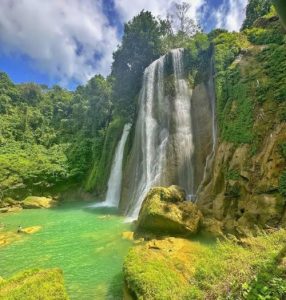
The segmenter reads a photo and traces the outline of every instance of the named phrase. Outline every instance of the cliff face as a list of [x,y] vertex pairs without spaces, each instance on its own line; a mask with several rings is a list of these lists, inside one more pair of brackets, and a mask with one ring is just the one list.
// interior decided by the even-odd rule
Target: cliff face
[[[232,33],[222,34],[215,39],[215,52],[214,56],[216,72],[215,81],[217,104],[217,115],[219,138],[209,176],[202,184],[198,198],[198,204],[205,216],[217,219],[220,223],[223,231],[242,234],[253,231],[258,227],[270,227],[286,226],[285,176],[286,164],[285,150],[286,136],[286,83],[285,79],[286,65],[285,34],[276,16],[270,15],[259,19],[255,22],[254,27],[239,34]],[[231,59],[231,55],[236,56],[236,59]]]

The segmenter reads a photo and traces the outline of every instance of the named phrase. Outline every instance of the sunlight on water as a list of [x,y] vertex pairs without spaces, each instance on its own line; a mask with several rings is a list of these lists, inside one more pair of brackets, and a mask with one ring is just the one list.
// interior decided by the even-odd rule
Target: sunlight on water
[[42,210],[25,210],[21,213],[9,214],[0,216],[0,222],[6,225],[5,230],[11,230],[16,231],[18,226],[26,227],[40,225],[43,229],[34,235],[24,236],[21,240],[0,249],[0,276],[8,277],[21,270],[31,268],[47,268],[58,267],[63,270],[67,289],[71,299],[121,299],[122,285],[122,265],[124,257],[132,243],[121,239],[121,233],[130,229],[130,224],[126,224],[123,218],[116,215],[116,209],[108,208],[92,208],[82,204],[83,203],[66,204],[56,209]]

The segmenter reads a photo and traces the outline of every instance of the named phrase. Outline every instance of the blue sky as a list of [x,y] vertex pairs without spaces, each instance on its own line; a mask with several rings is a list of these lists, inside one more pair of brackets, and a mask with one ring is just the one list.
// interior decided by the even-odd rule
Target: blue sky
[[[23,82],[35,82],[49,85],[58,84],[72,89],[79,83],[84,83],[92,76],[99,73],[105,75],[109,75],[112,59],[112,53],[120,42],[123,29],[123,24],[131,19],[143,9],[151,11],[155,15],[163,18],[172,11],[174,0],[51,0],[47,1],[31,0],[1,0],[0,21],[0,70],[8,73],[12,80],[18,83]],[[188,2],[192,5],[189,14],[201,24],[206,32],[216,27],[225,28],[231,31],[239,29],[244,18],[247,0],[178,0],[175,2]]]

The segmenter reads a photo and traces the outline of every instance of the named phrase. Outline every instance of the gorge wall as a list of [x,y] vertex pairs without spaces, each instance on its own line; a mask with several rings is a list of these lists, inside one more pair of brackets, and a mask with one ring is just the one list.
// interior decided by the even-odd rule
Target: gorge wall
[[[286,133],[285,76],[280,76],[286,69],[285,32],[275,14],[270,14],[257,20],[252,27],[238,34],[230,33],[222,34],[215,39],[215,49],[214,56],[216,73],[215,79],[219,136],[212,167],[198,194],[198,205],[206,217],[214,218],[222,231],[237,234],[243,234],[255,231],[259,228],[286,226],[285,179],[286,158],[285,151]],[[231,53],[235,58],[231,60]]]

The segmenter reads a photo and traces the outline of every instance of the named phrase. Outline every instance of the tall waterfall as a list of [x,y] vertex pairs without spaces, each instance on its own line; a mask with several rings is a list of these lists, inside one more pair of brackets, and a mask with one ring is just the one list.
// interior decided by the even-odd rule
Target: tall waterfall
[[118,144],[116,149],[114,158],[108,183],[108,188],[105,201],[96,206],[114,207],[118,207],[120,199],[121,194],[122,176],[122,165],[125,145],[128,137],[129,131],[130,133],[131,124],[127,123],[129,124],[125,124],[121,138]]
[[[134,219],[138,216],[143,200],[150,188],[156,185],[160,185],[165,186],[173,184],[179,185],[185,189],[188,194],[193,194],[193,171],[192,160],[194,149],[191,112],[191,98],[192,92],[189,88],[184,76],[183,53],[183,49],[175,49],[169,54],[164,56],[153,62],[150,66],[145,69],[142,88],[139,100],[139,109],[131,158],[132,171],[129,179],[129,183],[131,194],[131,198],[126,209],[127,216]],[[168,84],[172,86],[174,95],[171,98],[164,85],[165,80],[166,64],[171,64],[173,71]]]

